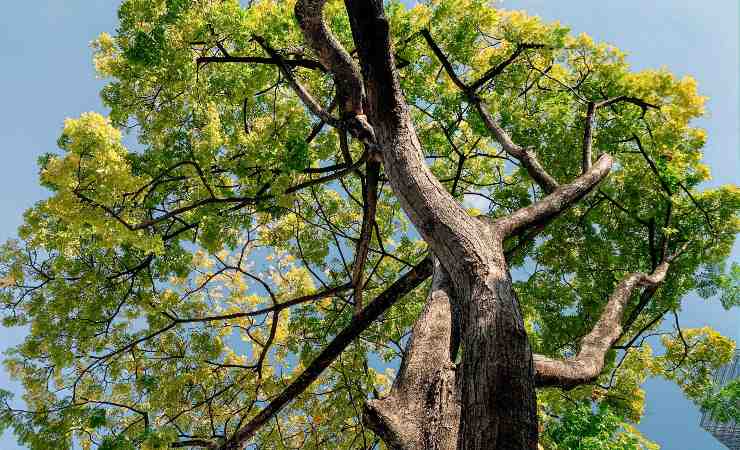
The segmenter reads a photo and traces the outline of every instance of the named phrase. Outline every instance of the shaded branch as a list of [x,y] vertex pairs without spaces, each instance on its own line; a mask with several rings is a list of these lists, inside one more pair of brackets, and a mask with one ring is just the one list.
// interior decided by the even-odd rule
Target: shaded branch
[[372,233],[374,227],[378,192],[378,181],[380,169],[380,162],[370,158],[366,165],[366,173],[365,180],[363,184],[363,217],[361,229],[360,238],[356,246],[352,282],[354,286],[355,313],[359,313],[362,309],[363,301],[362,297],[364,288],[363,276],[365,264],[367,259]]
[[[204,56],[196,59],[196,64],[221,63],[238,63],[261,64],[268,64],[277,65],[281,63],[277,60],[270,57],[242,56]],[[291,68],[300,67],[317,70],[326,71],[326,68],[319,62],[314,60],[301,58],[296,58],[294,59],[285,59],[281,62]]]

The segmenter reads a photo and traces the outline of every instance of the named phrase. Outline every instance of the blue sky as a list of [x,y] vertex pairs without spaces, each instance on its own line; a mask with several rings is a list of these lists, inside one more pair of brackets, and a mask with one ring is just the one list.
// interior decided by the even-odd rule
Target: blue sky
[[[36,157],[53,149],[64,119],[88,111],[105,112],[97,94],[103,83],[95,78],[88,43],[102,31],[112,32],[116,28],[115,0],[36,0],[21,2],[6,2],[0,22],[0,55],[3,59],[0,74],[0,153],[2,165],[0,180],[0,241],[13,237],[25,209],[45,195],[37,183]],[[634,69],[666,67],[679,75],[692,75],[697,79],[702,93],[710,97],[707,117],[696,123],[708,130],[709,138],[705,155],[714,175],[711,185],[740,182],[738,95],[739,52],[738,25],[740,19],[737,0],[715,0],[700,2],[693,0],[503,0],[499,6],[511,9],[524,9],[547,20],[559,20],[577,32],[587,32],[596,39],[609,42],[628,52]],[[699,416],[695,407],[670,383],[652,379],[647,385],[647,406],[641,429],[668,450],[724,449],[698,426]],[[739,338],[740,312],[723,310],[716,302],[709,302],[690,296],[685,299],[681,319],[684,327],[711,325],[727,336]],[[0,350],[12,345],[22,337],[22,330],[0,329]],[[0,448],[7,450],[20,449],[8,434],[0,438]],[[5,373],[0,370],[0,388],[14,387]],[[740,260],[737,244],[733,259]]]

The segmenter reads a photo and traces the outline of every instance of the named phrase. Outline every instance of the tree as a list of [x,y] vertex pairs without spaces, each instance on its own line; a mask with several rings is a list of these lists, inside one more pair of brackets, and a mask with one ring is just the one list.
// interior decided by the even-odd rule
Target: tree
[[[641,384],[650,373],[676,380],[691,399],[706,404],[714,399],[710,373],[730,358],[735,344],[710,329],[682,329],[679,324],[680,298],[696,288],[709,295],[720,289],[725,307],[737,305],[737,283],[724,265],[739,227],[740,191],[736,186],[699,190],[710,171],[700,162],[705,133],[690,122],[703,114],[703,101],[692,78],[678,79],[664,70],[631,72],[621,51],[524,14],[493,9],[483,0],[437,0],[410,8],[377,0],[254,1],[243,7],[237,0],[124,0],[116,37],[104,33],[94,43],[96,70],[110,81],[101,93],[110,117],[90,113],[66,121],[57,153],[42,157],[40,179],[53,195],[27,211],[18,239],[4,244],[0,258],[6,326],[28,326],[28,338],[8,354],[7,368],[25,386],[24,407],[12,404],[7,393],[1,422],[32,448],[69,448],[74,440],[84,448],[262,448],[529,449],[605,437],[637,448],[648,445],[631,426],[643,412]],[[647,338],[660,333],[665,353],[653,355]],[[132,130],[139,144],[126,149],[121,132]],[[658,331],[665,315],[676,321],[673,332]],[[394,382],[382,368],[400,360]],[[582,426],[583,436],[566,435],[570,424]]]

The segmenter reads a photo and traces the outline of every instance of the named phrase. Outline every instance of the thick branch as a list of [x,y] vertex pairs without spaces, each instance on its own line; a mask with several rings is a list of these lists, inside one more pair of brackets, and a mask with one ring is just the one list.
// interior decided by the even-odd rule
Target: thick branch
[[479,226],[455,200],[428,168],[400,86],[389,30],[390,25],[384,11],[382,0],[346,0],[346,5],[360,62],[367,95],[367,112],[375,132],[377,147],[382,155],[385,173],[404,210],[425,241],[430,245],[432,251],[443,263],[452,276],[469,274],[469,269],[462,261],[483,259],[476,252],[486,245]]
[[334,36],[325,23],[323,16],[323,10],[326,0],[297,0],[295,7],[295,15],[304,35],[305,39],[318,56],[322,64],[329,68],[334,78],[337,88],[338,99],[343,108],[343,113],[352,116],[363,115],[362,97],[363,87],[358,69],[351,57]]
[[522,208],[508,216],[496,220],[493,225],[505,238],[530,227],[546,222],[566,210],[590,192],[609,174],[613,161],[612,157],[606,154],[601,156],[593,167],[586,173],[568,184],[558,187],[554,192],[530,206]]
[[235,432],[233,436],[220,446],[218,450],[238,450],[266,423],[270,420],[285,406],[308,388],[320,375],[346,348],[353,341],[379,317],[384,312],[398,300],[415,288],[432,274],[432,259],[427,258],[401,277],[370,303],[358,314],[352,320],[346,328],[342,330],[300,375],[268,404],[261,412],[245,425]]
[[435,260],[432,286],[424,308],[414,325],[399,371],[390,394],[383,399],[368,401],[365,406],[363,420],[385,442],[386,446],[395,450],[453,450],[456,446],[460,407],[459,396],[456,383],[456,373],[450,354],[453,333],[451,300],[454,295],[450,278],[440,264]]
[[581,340],[580,350],[575,357],[564,360],[556,360],[540,355],[534,355],[537,387],[556,386],[568,389],[591,382],[597,378],[603,369],[606,354],[622,334],[622,320],[625,308],[635,289],[640,286],[654,288],[664,280],[669,267],[669,261],[664,261],[649,275],[642,273],[632,273],[628,275],[619,283],[610,297],[599,319],[590,333]]

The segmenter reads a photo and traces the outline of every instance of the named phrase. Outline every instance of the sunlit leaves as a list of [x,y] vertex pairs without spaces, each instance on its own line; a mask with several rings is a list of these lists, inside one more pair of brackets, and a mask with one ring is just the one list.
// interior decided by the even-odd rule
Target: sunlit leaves
[[662,343],[665,349],[665,354],[655,359],[655,372],[669,379],[675,380],[689,398],[699,403],[712,389],[712,379],[716,370],[728,363],[734,354],[735,343],[710,328],[700,328],[696,329],[685,329],[674,335],[662,337]]

